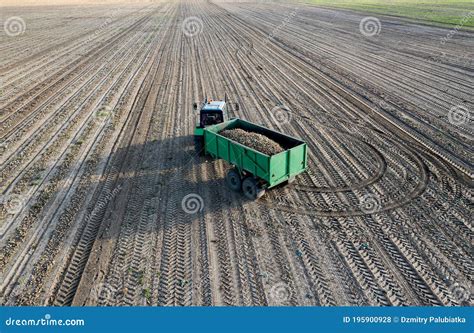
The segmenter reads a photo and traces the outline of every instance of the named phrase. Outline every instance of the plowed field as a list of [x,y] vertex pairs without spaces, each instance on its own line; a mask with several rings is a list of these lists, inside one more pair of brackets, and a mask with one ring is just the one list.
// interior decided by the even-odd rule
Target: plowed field
[[[360,24],[368,15],[349,11],[288,4],[211,2],[196,0],[136,4],[26,7],[4,7],[1,18],[20,17],[20,33],[0,31],[0,190],[3,198],[0,214],[0,303],[11,305],[454,305],[472,303],[473,261],[473,97],[472,32],[456,31],[379,15],[375,33]],[[225,187],[224,176],[230,165],[195,154],[192,136],[196,118],[192,105],[205,97],[222,98],[229,96],[229,116],[243,118],[307,141],[309,149],[309,169],[292,184],[269,190],[263,198],[253,202]]]

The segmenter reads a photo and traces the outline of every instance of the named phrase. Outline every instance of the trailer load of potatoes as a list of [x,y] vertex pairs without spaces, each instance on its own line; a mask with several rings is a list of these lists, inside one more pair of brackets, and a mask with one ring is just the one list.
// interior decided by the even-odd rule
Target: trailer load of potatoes
[[249,131],[239,128],[234,129],[224,130],[219,133],[219,134],[243,145],[270,156],[277,154],[284,151],[280,144],[261,134]]

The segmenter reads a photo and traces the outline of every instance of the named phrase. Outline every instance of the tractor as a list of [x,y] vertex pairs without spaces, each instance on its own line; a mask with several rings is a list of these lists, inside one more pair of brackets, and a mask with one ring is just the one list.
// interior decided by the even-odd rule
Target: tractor
[[[249,200],[256,200],[263,196],[266,190],[283,183],[291,183],[297,175],[305,171],[307,167],[307,144],[301,140],[248,121],[238,118],[226,119],[227,96],[223,101],[215,101],[205,98],[199,109],[198,119],[194,133],[196,152],[200,155],[206,155],[214,159],[220,159],[225,161],[233,167],[228,170],[225,180],[229,188],[234,191],[241,191]],[[281,145],[285,150],[276,154],[268,155],[258,151],[248,146],[228,138],[220,134],[223,130],[232,130],[241,128],[245,132],[251,132],[260,134]],[[194,109],[198,110],[198,105],[194,102]],[[236,105],[236,111],[240,106]]]
[[[198,111],[197,116],[196,126],[194,130],[194,137],[196,152],[199,152],[200,156],[204,154],[204,129],[205,127],[221,123],[227,120],[227,107],[228,103],[226,94],[224,100],[213,100],[206,97],[201,103]],[[193,110],[198,110],[198,105],[197,103],[193,103]],[[239,106],[238,103],[235,103],[235,110],[239,110]]]

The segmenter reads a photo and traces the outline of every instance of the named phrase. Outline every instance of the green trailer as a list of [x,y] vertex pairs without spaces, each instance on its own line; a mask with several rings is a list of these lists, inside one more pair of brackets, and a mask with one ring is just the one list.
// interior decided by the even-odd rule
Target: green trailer
[[[205,153],[217,159],[222,159],[234,166],[226,174],[226,183],[233,190],[238,191],[242,190],[247,197],[253,200],[259,198],[264,194],[265,190],[285,182],[290,183],[294,180],[295,176],[305,171],[307,167],[307,144],[300,140],[256,124],[240,119],[235,118],[218,124],[203,128],[203,144]],[[240,128],[244,130],[261,134],[280,144],[285,150],[277,154],[270,156],[243,145],[219,134],[222,130]]]

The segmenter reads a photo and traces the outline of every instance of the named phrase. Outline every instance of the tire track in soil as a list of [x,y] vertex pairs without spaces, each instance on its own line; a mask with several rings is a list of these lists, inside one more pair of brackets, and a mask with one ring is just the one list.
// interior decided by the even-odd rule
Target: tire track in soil
[[[130,146],[140,140],[140,135],[143,136],[143,131],[136,125],[147,126],[140,123],[140,119],[143,117],[144,105],[149,95],[153,85],[153,79],[144,79],[142,82],[140,92],[135,98],[133,108],[137,112],[131,112],[131,119],[127,121],[121,132],[122,138],[116,142],[117,147],[112,152],[116,153],[110,161],[105,174],[106,176],[103,184],[99,192],[99,197],[106,197],[106,193],[111,193],[113,189],[120,187],[120,197],[127,192],[129,184],[128,180],[121,180],[126,174],[126,169],[133,164],[131,161],[136,161],[138,157],[136,152],[129,150]],[[90,254],[97,236],[103,233],[108,226],[112,212],[120,217],[120,211],[123,211],[124,206],[120,205],[121,209],[114,210],[117,198],[98,207],[99,208],[86,225],[82,234],[85,237],[81,239],[73,257],[70,261],[70,266],[66,271],[65,277],[54,304],[77,304],[82,303],[82,299],[74,300],[75,295],[80,283],[85,283],[82,279],[82,272],[86,269]],[[155,77],[158,69],[158,63],[154,60],[153,66],[148,73],[148,77]],[[159,52],[160,48],[154,51]],[[155,55],[152,59],[156,59]],[[100,242],[99,238],[96,242]]]

